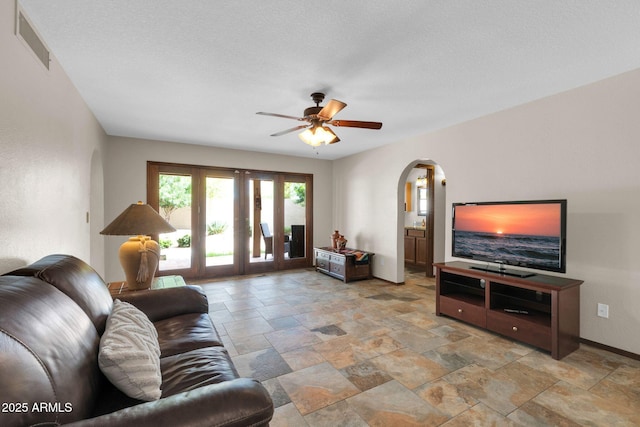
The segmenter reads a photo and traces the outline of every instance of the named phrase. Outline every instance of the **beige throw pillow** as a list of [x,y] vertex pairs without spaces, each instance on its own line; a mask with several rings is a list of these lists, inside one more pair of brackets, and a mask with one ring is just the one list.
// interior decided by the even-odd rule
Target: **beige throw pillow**
[[133,305],[115,299],[112,312],[108,318],[105,331],[101,339],[98,359],[100,368],[106,377],[119,389],[128,396],[145,401],[150,401],[159,399],[161,395],[160,387],[162,382],[159,357],[160,353],[157,331],[147,316]]

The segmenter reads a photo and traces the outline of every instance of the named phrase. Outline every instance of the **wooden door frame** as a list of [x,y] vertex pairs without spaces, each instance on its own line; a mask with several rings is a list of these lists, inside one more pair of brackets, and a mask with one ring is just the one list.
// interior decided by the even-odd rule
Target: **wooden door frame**
[[[198,209],[194,206],[195,194],[199,194],[201,185],[197,169],[190,165],[185,165],[151,162],[147,162],[147,203],[158,212],[160,212],[159,201],[159,180],[153,179],[164,173],[168,174],[185,175],[191,176],[192,182],[191,231],[191,254],[190,267],[185,269],[168,270],[158,271],[157,275],[164,275],[179,274],[187,278],[198,277],[201,268],[199,261],[193,248],[198,247],[201,243],[201,238],[200,233],[193,233],[194,227],[198,227],[199,221]],[[152,239],[159,241],[159,235],[151,235]]]
[[[276,260],[280,257],[275,237],[281,233],[276,233],[276,206],[274,205],[274,224],[271,233],[274,237],[273,248],[272,261],[251,263],[252,253],[252,247],[245,247],[244,242],[248,239],[250,235],[257,236],[261,236],[261,231],[259,225],[255,227],[256,219],[256,198],[258,195],[254,192],[254,199],[250,201],[251,187],[251,182],[273,181],[274,190],[274,204],[277,199],[277,173],[264,171],[248,170],[242,170],[240,173],[240,202],[241,208],[239,214],[240,220],[244,226],[244,231],[245,235],[240,237],[238,240],[241,246],[240,251],[240,255],[242,259],[242,274],[254,274],[270,272],[277,270]],[[253,209],[254,219],[254,224],[249,224],[251,209]]]
[[[281,182],[279,180],[278,191],[284,191],[284,184],[287,182],[305,182],[305,201],[309,204],[305,206],[305,256],[300,258],[286,259],[282,257],[279,261],[278,269],[306,268],[312,266],[314,254],[313,247],[313,175],[309,174],[301,174],[285,173],[280,176]],[[281,196],[278,208],[283,211],[276,216],[282,222],[278,225],[284,230],[284,195]],[[284,236],[280,235],[280,242],[274,242],[284,248]]]
[[[213,176],[234,179],[234,253],[233,264],[229,265],[211,266],[206,265],[206,238],[202,240],[199,247],[200,255],[205,255],[198,258],[201,264],[197,276],[199,277],[227,276],[240,274],[239,260],[241,255],[239,251],[240,249],[239,238],[241,231],[240,229],[243,225],[239,217],[236,213],[240,212],[239,197],[239,183],[236,178],[237,174],[236,170],[225,168],[198,167],[201,189],[198,197],[200,202],[206,203],[207,199],[206,194],[206,179]],[[199,228],[197,234],[201,237],[206,235],[206,207],[202,210],[199,206]]]
[[[305,268],[313,265],[313,175],[300,173],[256,170],[147,161],[147,203],[159,212],[159,181],[155,178],[162,173],[188,174],[192,176],[192,202],[191,217],[192,225],[191,248],[191,269],[165,270],[160,274],[180,274],[187,278],[202,278],[264,272],[297,268]],[[248,271],[246,257],[250,255],[245,247],[245,238],[248,234],[245,216],[248,217],[249,201],[247,192],[250,178],[261,175],[272,176],[274,181],[274,229],[284,229],[284,183],[288,181],[305,183],[306,197],[305,222],[305,257],[284,260],[284,256],[274,256],[274,263],[262,263],[265,267],[253,267]],[[207,267],[201,256],[205,251],[204,231],[206,230],[206,222],[203,218],[205,214],[204,209],[200,209],[198,204],[206,199],[205,179],[210,171],[220,171],[237,176],[234,192],[237,213],[234,223],[234,261],[233,268],[215,267]],[[274,232],[274,248],[284,248],[284,234]],[[156,241],[159,236],[152,236]]]
[[435,166],[433,165],[419,163],[413,167],[416,168],[422,168],[426,170],[427,181],[426,185],[428,192],[428,198],[427,219],[426,224],[427,246],[426,275],[428,277],[434,277],[433,271],[434,245],[434,219],[435,187],[434,183],[435,175]]

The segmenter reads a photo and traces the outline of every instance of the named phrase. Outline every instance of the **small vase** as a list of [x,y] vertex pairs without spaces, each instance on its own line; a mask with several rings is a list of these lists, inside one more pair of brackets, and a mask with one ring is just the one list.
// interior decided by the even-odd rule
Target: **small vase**
[[337,230],[335,230],[333,234],[329,237],[331,237],[331,247],[334,249],[338,248],[337,247],[337,242],[340,236],[339,231]]
[[343,235],[340,235],[336,242],[337,244],[337,249],[342,250],[346,248],[347,240],[348,239],[345,239]]

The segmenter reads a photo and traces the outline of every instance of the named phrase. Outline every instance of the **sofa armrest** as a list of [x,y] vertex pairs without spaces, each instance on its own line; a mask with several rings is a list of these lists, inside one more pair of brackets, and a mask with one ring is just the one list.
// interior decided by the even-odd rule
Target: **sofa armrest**
[[74,427],[89,426],[156,427],[165,425],[178,426],[222,426],[231,427],[268,425],[273,415],[273,403],[266,389],[258,381],[246,378],[241,378],[207,386],[187,392],[181,393],[155,401],[144,403],[94,418],[79,421],[69,425]]
[[208,313],[208,302],[207,297],[203,290],[198,286],[188,285],[178,287],[152,290],[148,290],[129,293],[118,296],[117,299],[130,303],[138,308],[146,314],[152,322],[185,314],[196,313]]

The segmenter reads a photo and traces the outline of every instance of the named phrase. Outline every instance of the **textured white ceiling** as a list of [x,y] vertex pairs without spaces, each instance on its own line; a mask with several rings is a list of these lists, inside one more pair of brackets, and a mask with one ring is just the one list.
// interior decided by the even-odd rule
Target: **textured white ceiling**
[[[20,0],[21,5],[108,134],[322,158],[334,159],[474,118],[640,67],[640,1],[636,0],[526,0],[405,0],[401,1],[333,0],[318,2],[295,0],[247,0],[225,1],[197,0]],[[256,115],[257,110],[297,116],[313,104],[309,95],[317,90],[349,104],[335,119],[383,121],[382,130],[334,128],[342,142],[315,150],[301,142],[295,133],[273,138],[268,135],[300,124],[292,120]]]

